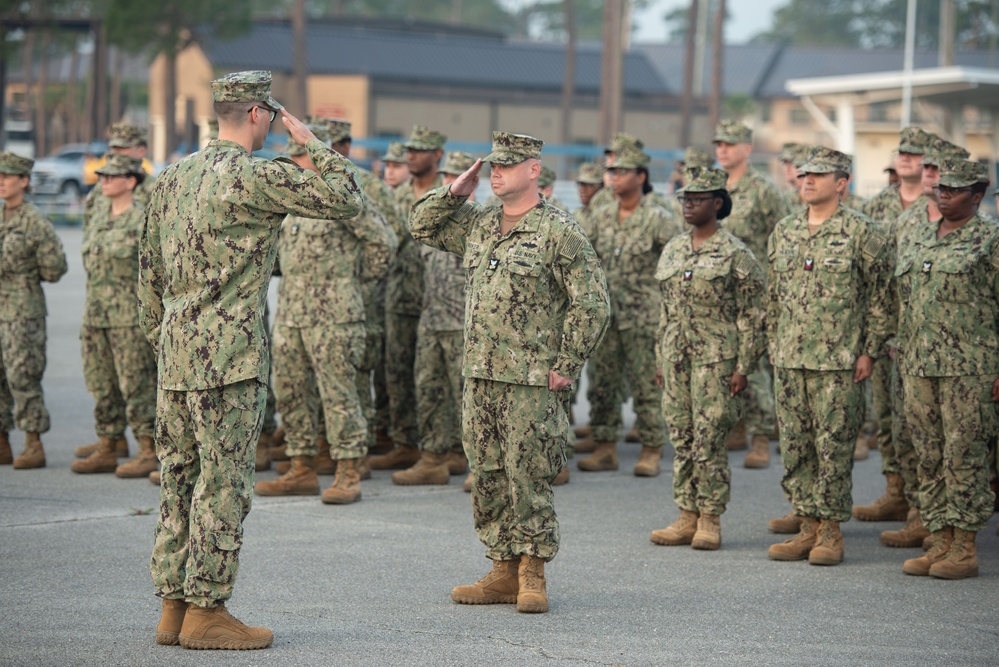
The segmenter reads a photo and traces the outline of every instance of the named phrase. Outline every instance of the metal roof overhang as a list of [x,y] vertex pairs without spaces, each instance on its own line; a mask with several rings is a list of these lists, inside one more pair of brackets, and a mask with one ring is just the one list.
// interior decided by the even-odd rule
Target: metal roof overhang
[[[946,67],[913,70],[910,79],[912,87],[912,96],[934,104],[949,106],[976,106],[984,108],[999,108],[999,70],[994,69],[959,67]],[[810,97],[813,101],[834,104],[848,97],[855,104],[871,103],[901,100],[905,72],[899,71],[856,75],[787,80],[785,87],[792,94],[802,97]]]

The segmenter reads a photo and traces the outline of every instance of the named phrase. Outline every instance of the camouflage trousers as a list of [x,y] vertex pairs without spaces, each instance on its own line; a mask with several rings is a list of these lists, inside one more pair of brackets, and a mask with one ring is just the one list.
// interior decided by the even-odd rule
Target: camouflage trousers
[[396,445],[418,446],[418,426],[416,410],[415,361],[419,317],[388,311],[386,316],[385,380],[389,399],[390,427],[389,434]]
[[94,413],[96,434],[101,437],[115,438],[124,437],[126,425],[130,425],[135,437],[153,437],[156,411],[156,393],[157,367],[153,350],[139,327],[96,328],[83,325],[80,336],[84,376],[87,389],[95,400]]
[[372,326],[369,322],[365,322],[366,333],[363,356],[357,370],[355,382],[358,397],[367,425],[367,447],[371,448],[375,443],[375,430],[378,425],[377,403],[372,394],[373,386],[376,392],[379,384],[377,379],[378,369],[382,369],[381,387],[384,391],[384,367],[383,362],[384,328],[376,325]]
[[949,526],[976,532],[984,529],[993,512],[995,496],[988,484],[988,445],[999,429],[996,403],[992,402],[991,391],[995,376],[922,377],[904,375],[903,379],[906,404],[906,415],[918,459],[920,513],[925,526],[931,531],[937,531]]
[[[272,367],[268,373],[268,379],[266,387],[266,399],[262,432],[269,434],[273,433],[278,427],[276,416],[276,399],[272,385]],[[265,301],[265,334],[267,337],[268,347],[271,348],[271,341],[269,319],[269,307]]]
[[673,496],[678,507],[692,512],[721,515],[725,510],[730,498],[731,471],[725,442],[727,434],[734,426],[745,407],[746,397],[745,392],[730,398],[730,379],[735,370],[737,360],[733,359],[711,364],[692,366],[690,357],[678,361],[666,363],[663,368],[664,390],[662,406],[675,452],[673,470]]
[[[896,363],[892,361],[890,368],[891,416],[891,437],[881,443],[882,469],[883,473],[898,473],[903,481],[903,492],[911,507],[920,508],[918,462],[910,430],[905,416],[906,408],[904,384]],[[880,437],[880,419],[879,421],[879,439]]]
[[156,448],[161,467],[160,505],[150,569],[157,596],[167,599],[183,599],[201,606],[211,606],[230,598],[238,570],[239,554],[243,539],[243,521],[250,510],[255,475],[254,470],[256,446],[262,425],[267,388],[260,380],[252,379],[214,389],[191,391],[171,391],[160,389],[157,395]]
[[748,376],[748,386],[746,390],[746,398],[747,402],[745,418],[746,424],[746,431],[750,436],[759,435],[765,435],[769,441],[774,431],[775,419],[774,392],[772,379],[774,370],[765,354],[760,360],[756,370]]
[[463,443],[473,476],[472,497],[474,525],[479,538],[487,547],[486,557],[492,560],[511,560],[525,554],[548,560],[555,558],[559,545],[559,529],[551,483],[565,465],[569,431],[567,414],[568,392],[552,392],[546,387],[520,385],[466,377],[463,392]]
[[7,432],[12,431],[15,425],[22,431],[44,433],[50,429],[50,417],[44,403],[42,379],[46,365],[46,318],[0,321],[0,430]]
[[415,372],[419,429],[422,449],[430,452],[443,454],[456,449],[460,451],[462,447],[461,424],[463,337],[463,331],[433,331],[421,326],[418,337]]
[[591,405],[591,420],[593,437],[597,441],[614,442],[618,440],[623,423],[622,414],[621,387],[626,384],[630,385],[638,435],[643,445],[655,448],[662,448],[667,441],[666,427],[662,411],[662,389],[655,384],[656,354],[656,337],[654,331],[637,328],[622,330],[610,328],[589,362],[593,365],[593,382],[586,393]]
[[884,472],[899,472],[895,469],[889,470],[884,466],[898,466],[894,463],[892,401],[892,368],[895,364],[886,353],[880,357],[874,360],[871,378],[867,381],[870,387],[871,405],[871,416],[877,428],[878,445],[882,458],[882,470]]
[[833,371],[775,368],[775,391],[778,422],[781,434],[781,455],[784,467],[782,486],[797,515],[843,522],[850,520],[852,505],[852,480],[853,454],[863,415],[863,392],[861,384],[853,383],[853,370]]
[[356,381],[356,368],[361,364],[365,349],[364,323],[297,328],[276,325],[273,334],[273,347],[275,391],[285,430],[287,446],[286,451],[289,456],[315,456],[318,451],[316,439],[322,432],[319,423],[320,413],[317,406],[321,403],[326,436],[331,445],[330,454],[334,460],[363,458],[367,453],[367,426],[358,395]]

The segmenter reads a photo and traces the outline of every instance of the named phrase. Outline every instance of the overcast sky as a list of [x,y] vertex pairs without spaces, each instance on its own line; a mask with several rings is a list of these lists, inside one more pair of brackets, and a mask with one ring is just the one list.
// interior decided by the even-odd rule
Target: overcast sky
[[[774,9],[787,3],[790,0],[728,0],[727,4],[730,18],[726,25],[726,41],[732,43],[743,43],[756,34],[769,28]],[[662,18],[665,14],[678,7],[689,7],[689,0],[654,0],[647,9],[634,15],[633,21],[636,26],[635,41],[650,42],[665,42],[667,32],[666,25]]]

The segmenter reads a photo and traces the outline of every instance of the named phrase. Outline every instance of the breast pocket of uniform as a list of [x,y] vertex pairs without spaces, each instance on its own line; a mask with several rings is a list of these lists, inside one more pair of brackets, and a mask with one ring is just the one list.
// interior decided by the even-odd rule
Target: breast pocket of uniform
[[732,298],[727,289],[727,278],[729,272],[727,263],[700,265],[693,267],[689,280],[691,287],[691,298],[693,302],[699,305],[714,309]]
[[2,255],[0,255],[0,271],[12,273],[21,273],[27,271],[31,264],[31,253],[23,230],[17,229],[8,232],[2,242]]
[[528,282],[532,283],[536,282],[542,271],[543,267],[541,257],[534,255],[528,255],[512,255],[507,258],[507,269],[512,275],[514,280],[520,282]]
[[895,289],[900,302],[908,303],[911,292],[911,287],[910,282],[912,278],[910,274],[914,265],[913,259],[908,257],[899,258],[893,273],[893,289]]
[[138,275],[138,239],[135,233],[122,231],[110,234],[108,240],[108,249],[111,259],[114,278],[135,281]]
[[816,261],[818,273],[815,283],[817,290],[816,297],[835,300],[848,300],[853,299],[855,291],[852,282],[852,261],[847,257],[826,257],[820,262]]
[[790,255],[777,255],[771,259],[770,272],[774,287],[777,293],[782,299],[790,297],[798,293],[794,289],[794,263],[797,257]]
[[967,303],[973,300],[974,292],[974,268],[980,259],[980,255],[959,255],[924,262],[924,273],[937,273],[937,278],[936,296],[938,300],[955,303]]

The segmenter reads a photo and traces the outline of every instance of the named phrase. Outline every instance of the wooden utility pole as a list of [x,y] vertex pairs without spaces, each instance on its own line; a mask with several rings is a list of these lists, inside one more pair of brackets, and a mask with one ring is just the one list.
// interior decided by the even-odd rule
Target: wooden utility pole
[[295,0],[292,15],[294,73],[296,97],[294,110],[294,114],[301,118],[305,117],[308,112],[307,87],[308,70],[307,57],[307,43],[305,20],[305,0]]
[[693,88],[695,53],[695,35],[699,4],[699,0],[691,0],[688,15],[685,45],[684,74],[684,80],[681,104],[681,117],[680,148],[684,149],[691,144],[691,120],[693,97]]
[[712,72],[710,106],[710,125],[713,129],[720,120],[723,89],[724,39],[724,23],[726,4],[726,0],[717,0],[717,5],[714,21],[712,41]]
[[621,49],[621,34],[623,11],[623,0],[608,0],[604,3],[603,24],[603,40],[600,97],[599,130],[599,140],[605,146],[619,127],[621,104],[621,88],[623,84],[623,61]]
[[[561,144],[566,145],[572,144],[572,109],[575,79],[576,31],[574,5],[573,0],[563,0],[564,20],[567,37],[563,86],[562,85],[560,114],[561,118]],[[564,161],[560,166],[560,172],[565,175],[565,166]]]

